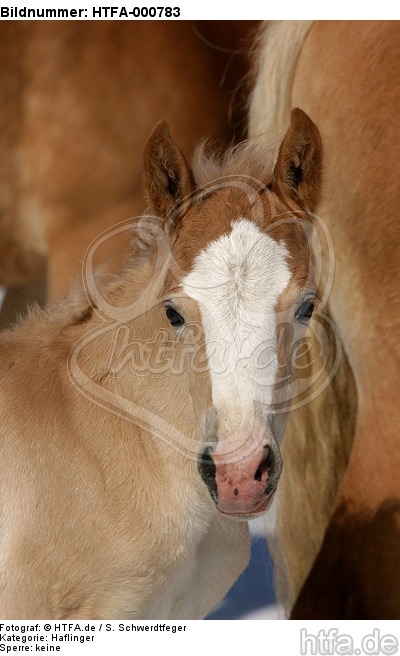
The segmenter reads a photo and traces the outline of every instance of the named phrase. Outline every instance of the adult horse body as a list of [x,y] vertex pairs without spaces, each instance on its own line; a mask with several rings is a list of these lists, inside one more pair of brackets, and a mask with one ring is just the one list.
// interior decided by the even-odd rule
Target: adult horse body
[[[140,216],[144,208],[141,187],[141,158],[148,134],[160,118],[166,118],[185,152],[191,153],[197,142],[206,133],[216,139],[230,138],[238,121],[238,86],[246,68],[240,51],[253,22],[230,22],[221,29],[218,22],[183,22],[145,21],[139,23],[110,22],[3,21],[0,27],[0,278],[0,285],[10,288],[41,280],[47,280],[49,299],[59,296],[80,273],[85,251],[101,231],[131,216]],[[130,249],[126,232],[104,245],[101,257],[102,262],[114,259],[116,270]],[[235,65],[226,67],[232,57]]]
[[[326,502],[328,486],[332,497],[332,485],[319,476],[324,460],[330,463],[337,487],[346,465],[337,458],[343,445],[354,439],[348,465],[339,489],[327,530],[321,546],[325,526],[321,521],[316,541],[292,586],[290,604],[294,601],[310,568],[310,572],[293,611],[293,618],[332,618],[359,619],[400,617],[400,534],[399,435],[400,417],[398,399],[400,314],[399,310],[400,250],[397,213],[400,202],[397,170],[400,153],[399,126],[400,90],[400,43],[398,22],[281,22],[264,26],[259,43],[259,68],[250,106],[250,136],[285,129],[292,106],[302,106],[319,127],[324,145],[325,183],[319,212],[330,230],[335,248],[336,272],[330,300],[330,311],[340,330],[355,382],[357,399],[352,388],[350,371],[324,397],[301,411],[311,433],[303,438],[303,451],[296,454],[297,464],[289,465],[300,429],[296,424],[297,436],[289,425],[285,448],[289,489],[291,473],[301,485],[300,465],[314,481],[313,505],[307,506],[296,490],[289,491],[290,504],[281,504],[281,525],[287,524],[289,508],[293,520],[290,539],[296,542],[290,547],[286,531],[284,550],[288,562],[297,549],[299,561],[306,539],[297,540],[300,523],[313,525],[313,514]],[[357,402],[356,428],[344,416],[341,429],[331,434],[330,419],[351,413]]]
[[[313,310],[315,291],[309,264],[309,247],[300,216],[315,206],[319,191],[321,146],[317,129],[303,112],[295,110],[274,171],[260,154],[248,147],[232,152],[219,164],[199,155],[192,171],[163,123],[156,128],[146,146],[144,176],[149,212],[135,226],[134,257],[121,276],[105,284],[99,294],[94,279],[87,279],[93,304],[76,292],[52,310],[31,317],[26,323],[0,337],[1,378],[0,389],[1,424],[0,433],[2,531],[0,545],[0,615],[6,619],[45,618],[199,618],[209,611],[227,590],[248,562],[249,546],[247,519],[267,510],[274,496],[282,465],[278,443],[284,426],[270,410],[284,399],[278,382],[279,364],[288,378],[292,337],[302,340]],[[276,333],[280,325],[289,325],[289,334],[278,343]],[[290,175],[293,160],[302,176],[300,183]],[[136,356],[136,347],[147,356],[146,367]]]

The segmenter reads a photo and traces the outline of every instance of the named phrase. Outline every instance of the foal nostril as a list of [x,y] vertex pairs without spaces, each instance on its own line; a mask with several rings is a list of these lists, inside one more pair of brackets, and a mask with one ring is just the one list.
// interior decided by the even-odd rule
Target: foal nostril
[[214,501],[216,501],[218,496],[217,490],[216,477],[216,467],[211,455],[213,451],[212,447],[207,447],[203,452],[200,457],[198,465],[199,472],[204,483],[206,484],[211,496]]
[[280,476],[281,468],[281,460],[272,447],[267,446],[265,449],[265,455],[254,474],[254,479],[264,486],[264,493],[269,497],[275,490]]
[[273,456],[272,451],[268,445],[266,448],[266,454],[256,471],[254,475],[254,479],[259,482],[262,481],[263,477],[268,476],[270,470],[273,466]]
[[260,481],[261,481],[262,477],[262,472],[261,468],[258,468],[256,471],[254,476],[255,480]]

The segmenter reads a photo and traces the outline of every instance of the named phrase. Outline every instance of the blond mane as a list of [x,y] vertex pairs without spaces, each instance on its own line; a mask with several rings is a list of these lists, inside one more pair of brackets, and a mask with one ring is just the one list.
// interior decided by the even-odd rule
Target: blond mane
[[229,148],[223,152],[212,152],[210,144],[202,141],[195,150],[192,162],[193,173],[198,186],[205,186],[216,180],[231,176],[241,176],[254,178],[266,185],[271,181],[280,141],[276,138],[267,140],[258,138],[245,141]]

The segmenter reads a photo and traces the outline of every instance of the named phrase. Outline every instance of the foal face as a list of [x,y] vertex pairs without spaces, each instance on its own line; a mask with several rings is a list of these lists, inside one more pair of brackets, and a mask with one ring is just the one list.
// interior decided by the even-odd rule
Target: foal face
[[[205,444],[199,462],[200,473],[220,512],[235,517],[248,517],[263,512],[269,507],[277,485],[282,466],[278,443],[283,431],[284,414],[273,411],[277,403],[285,409],[289,403],[281,380],[291,374],[290,349],[293,337],[299,340],[312,314],[315,293],[310,271],[308,242],[298,212],[313,210],[318,199],[320,185],[321,145],[318,130],[305,113],[297,109],[292,112],[291,125],[281,145],[273,172],[258,186],[241,172],[243,167],[249,169],[245,161],[232,158],[238,173],[196,192],[195,178],[182,153],[173,141],[165,124],[156,127],[146,147],[144,173],[145,189],[151,212],[167,220],[176,264],[175,273],[167,277],[164,292],[165,313],[178,339],[184,340],[190,324],[200,325],[207,364],[207,377],[189,374],[194,409],[202,430]],[[290,329],[282,332],[282,325]]]
[[[298,219],[268,191],[258,192],[252,202],[243,202],[243,192],[229,188],[217,192],[186,214],[173,251],[181,272],[186,272],[172,289],[165,288],[165,304],[167,316],[178,336],[184,339],[186,326],[201,321],[203,346],[207,357],[208,377],[192,375],[190,384],[197,415],[206,445],[200,457],[200,472],[219,510],[225,514],[245,517],[264,512],[271,503],[280,475],[282,463],[278,444],[284,427],[283,414],[274,414],[273,407],[287,400],[279,384],[281,375],[291,375],[290,348],[293,336],[299,338],[311,315],[315,296],[309,273],[309,255],[307,239]],[[282,326],[289,337],[278,340],[278,330]],[[271,217],[271,207],[279,216]]]

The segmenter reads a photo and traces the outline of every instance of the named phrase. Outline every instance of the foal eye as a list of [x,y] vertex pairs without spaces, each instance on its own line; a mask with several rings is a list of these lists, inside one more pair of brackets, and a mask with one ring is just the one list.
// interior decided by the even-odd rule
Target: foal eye
[[170,323],[174,328],[178,328],[182,326],[185,322],[183,318],[173,307],[167,305],[166,310],[166,315]]
[[296,314],[296,319],[303,323],[308,323],[312,316],[314,309],[315,303],[313,299],[306,299],[301,305],[298,310]]

